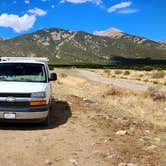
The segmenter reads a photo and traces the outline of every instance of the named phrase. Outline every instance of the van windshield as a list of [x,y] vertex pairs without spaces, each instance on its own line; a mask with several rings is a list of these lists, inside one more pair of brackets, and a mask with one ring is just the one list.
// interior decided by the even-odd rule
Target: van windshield
[[46,77],[46,73],[45,68],[43,64],[27,63],[0,63],[0,81],[10,81],[27,82],[45,82],[47,81]]

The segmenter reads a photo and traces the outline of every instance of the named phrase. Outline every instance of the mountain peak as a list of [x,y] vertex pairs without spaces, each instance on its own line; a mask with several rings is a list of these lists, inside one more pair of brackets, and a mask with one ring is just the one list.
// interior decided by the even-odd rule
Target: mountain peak
[[113,27],[113,28],[108,29],[103,31],[97,31],[93,34],[96,35],[100,36],[113,37],[117,37],[118,38],[124,35],[123,31],[122,31],[118,29]]
[[121,32],[122,34],[122,31],[116,28],[113,27],[104,31],[110,32],[114,32],[117,33]]

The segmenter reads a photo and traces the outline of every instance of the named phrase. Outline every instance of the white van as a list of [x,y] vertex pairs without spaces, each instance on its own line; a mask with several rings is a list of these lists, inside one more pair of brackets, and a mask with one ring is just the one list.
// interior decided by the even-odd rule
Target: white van
[[47,64],[48,60],[47,58],[43,58],[13,57],[1,57],[0,66],[0,121],[16,121],[31,122],[29,121],[37,122],[41,122],[44,124],[49,124],[50,120],[50,115],[49,117],[51,102],[51,92],[50,81],[58,80],[56,73],[49,74],[49,69]]

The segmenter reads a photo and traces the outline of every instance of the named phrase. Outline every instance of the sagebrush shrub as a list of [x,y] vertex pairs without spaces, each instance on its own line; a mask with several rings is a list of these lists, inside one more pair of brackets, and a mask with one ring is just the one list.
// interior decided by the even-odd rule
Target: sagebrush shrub
[[156,79],[163,78],[164,78],[165,74],[165,72],[163,71],[157,71],[152,73],[152,78]]

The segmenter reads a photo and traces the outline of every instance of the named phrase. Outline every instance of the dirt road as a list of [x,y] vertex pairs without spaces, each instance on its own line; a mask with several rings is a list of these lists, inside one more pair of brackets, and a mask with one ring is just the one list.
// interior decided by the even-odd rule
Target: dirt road
[[[99,83],[101,80],[101,77],[91,72],[83,70],[69,69],[55,69],[58,73],[58,81],[52,85],[54,98],[53,105],[53,109],[51,114],[52,120],[51,125],[47,127],[33,124],[4,124],[0,123],[0,166],[43,166],[47,165],[60,166],[119,166],[131,163],[135,166],[165,166],[166,128],[166,115],[164,111],[166,104],[166,102],[158,102],[156,103],[149,98],[124,89],[116,91],[110,91],[113,87],[109,83],[105,84],[108,80],[102,78],[103,83]],[[118,131],[123,131],[123,134],[118,134]]]
[[[102,161],[99,156],[95,157],[99,150],[100,151],[100,147],[96,149],[97,143],[100,143],[101,139],[108,138],[99,130],[95,131],[95,124],[90,119],[91,114],[86,115],[84,108],[86,103],[84,103],[81,99],[77,98],[71,96],[68,100],[68,102],[72,102],[72,106],[75,109],[71,111],[71,108],[66,101],[54,101],[54,114],[52,114],[52,124],[48,128],[44,128],[38,125],[18,124],[1,124],[0,131],[0,165],[3,166],[31,166],[36,165],[40,166],[47,165],[61,165],[65,166],[82,165],[98,165],[102,163],[107,166],[107,162]],[[107,148],[102,150],[109,149]]]
[[[86,70],[80,69],[75,69],[76,71],[80,73],[81,76],[85,76],[84,77],[89,79],[90,80],[95,81],[101,83],[107,84],[111,84],[115,86],[119,86],[118,87],[130,89],[130,90],[141,91],[145,92],[150,87],[155,85],[152,83],[146,83],[142,81],[132,80],[116,78],[106,78],[94,72]],[[161,86],[160,89],[160,91],[166,92],[166,86]]]

